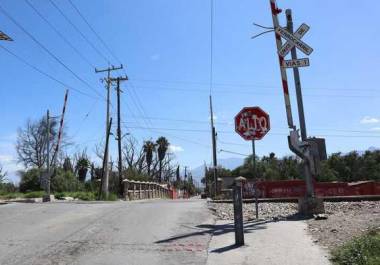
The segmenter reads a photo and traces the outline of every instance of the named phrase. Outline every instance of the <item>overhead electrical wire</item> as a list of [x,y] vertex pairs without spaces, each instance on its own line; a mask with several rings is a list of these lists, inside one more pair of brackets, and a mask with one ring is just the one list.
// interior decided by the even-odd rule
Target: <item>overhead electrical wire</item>
[[[193,132],[209,132],[209,130],[203,129],[191,129],[175,128],[155,127],[151,128],[140,126],[128,126],[129,128],[140,129],[150,129],[155,130],[172,131]],[[321,134],[318,136],[333,137],[356,138],[380,138],[380,135],[353,135],[333,134]],[[233,134],[235,134],[235,132],[231,130],[232,131],[218,131],[218,133]],[[271,135],[288,135],[288,133],[278,133],[272,132]]]
[[49,0],[49,1],[61,15],[75,30],[87,43],[96,53],[106,61],[106,63],[110,65],[110,62],[106,56],[98,49],[95,46],[81,31],[65,14],[61,9],[54,1],[55,0]]
[[21,30],[30,38],[41,48],[57,62],[73,75],[73,76],[81,82],[91,90],[95,92],[98,96],[102,97],[102,95],[86,81],[83,79],[77,74],[61,60],[52,52],[38,40],[16,20],[0,5],[0,12],[2,13],[10,20]]
[[29,0],[24,0],[44,22],[61,38],[67,45],[73,49],[78,56],[90,66],[90,67],[95,68],[94,64],[92,64],[90,60],[81,53],[60,31],[51,23],[45,17]]
[[[94,28],[89,22],[76,5],[70,0],[68,0],[70,4],[76,11],[81,18],[96,37],[103,45],[116,61],[120,64],[122,64],[121,60],[117,57],[110,47],[107,44],[101,36],[97,32]],[[131,92],[130,96],[133,103],[136,107],[139,112],[141,112],[142,116],[146,116],[146,113],[142,103],[139,97],[131,80],[128,82],[131,87]],[[148,127],[153,125],[149,119],[146,122],[144,119],[144,122]],[[127,74],[124,68],[123,67],[122,71],[123,71],[126,76]],[[149,122],[150,124],[147,123]]]
[[[176,80],[166,80],[150,79],[146,79],[134,78],[132,79],[138,82],[155,83],[178,84],[204,86],[208,87],[210,83],[198,81]],[[256,84],[251,84],[231,83],[227,83],[213,82],[213,86],[214,88],[218,86],[221,87],[230,87],[237,88],[235,87],[260,88],[265,89],[269,88],[274,89],[279,89],[279,87],[274,85]],[[326,90],[330,91],[334,90],[339,91],[353,91],[364,92],[362,91],[371,92],[380,92],[380,89],[363,88],[357,89],[359,88],[351,88],[353,89],[348,88],[326,87],[304,87],[305,90]]]
[[103,45],[115,60],[118,61],[119,64],[123,64],[121,62],[115,55],[106,43],[94,29],[90,24],[86,18],[84,17],[80,11],[74,4],[71,0],[68,0],[68,1],[70,4],[75,10],[82,19],[87,25],[97,38]]
[[9,54],[13,56],[18,60],[31,68],[42,75],[56,82],[61,85],[65,88],[69,88],[71,90],[81,94],[88,97],[95,99],[99,99],[99,97],[96,97],[80,90],[69,85],[51,75],[45,72],[39,68],[33,65],[18,55],[14,53],[7,48],[0,44],[0,48],[1,48],[7,52]]

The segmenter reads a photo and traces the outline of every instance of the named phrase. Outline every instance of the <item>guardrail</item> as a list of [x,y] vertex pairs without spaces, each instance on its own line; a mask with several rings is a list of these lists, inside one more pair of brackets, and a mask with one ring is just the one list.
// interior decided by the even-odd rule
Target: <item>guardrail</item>
[[125,179],[124,181],[123,179],[124,191],[124,196],[126,200],[138,200],[158,198],[169,198],[170,196],[170,190],[164,185],[159,184],[154,182],[144,182]]

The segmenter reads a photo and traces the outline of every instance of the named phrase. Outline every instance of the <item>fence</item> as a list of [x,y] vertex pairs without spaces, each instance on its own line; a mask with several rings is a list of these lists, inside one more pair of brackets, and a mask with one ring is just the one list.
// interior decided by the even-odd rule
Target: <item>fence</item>
[[124,196],[126,200],[140,200],[144,199],[163,198],[173,198],[174,194],[175,194],[175,190],[171,190],[164,185],[161,185],[157,183],[151,182],[145,182],[135,181],[127,179],[123,180],[124,190]]
[[[366,195],[380,195],[380,182],[370,181],[363,181],[359,182],[350,183],[344,182],[314,182],[315,191],[316,195],[321,197],[328,196],[343,196]],[[301,180],[285,180],[283,181],[259,181],[256,183],[258,191],[258,196],[262,198],[275,198],[296,197],[300,197],[304,196],[306,189],[305,182]],[[244,184],[243,193],[244,198],[252,198],[254,195],[255,183],[249,181]]]

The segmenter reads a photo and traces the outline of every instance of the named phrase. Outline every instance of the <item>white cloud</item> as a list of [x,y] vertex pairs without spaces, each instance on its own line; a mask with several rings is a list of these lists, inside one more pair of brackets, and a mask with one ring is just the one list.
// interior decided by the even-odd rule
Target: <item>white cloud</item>
[[160,58],[160,54],[154,54],[152,55],[151,55],[150,59],[153,61],[158,61]]
[[173,153],[183,152],[184,150],[181,146],[171,145],[169,145],[169,151]]
[[13,156],[9,155],[0,155],[0,163],[9,163],[13,161],[14,161],[14,160]]
[[376,131],[380,132],[380,127],[376,127],[369,129],[372,131]]
[[360,120],[361,125],[362,124],[369,124],[380,123],[380,119],[378,118],[367,116],[366,116],[364,117]]

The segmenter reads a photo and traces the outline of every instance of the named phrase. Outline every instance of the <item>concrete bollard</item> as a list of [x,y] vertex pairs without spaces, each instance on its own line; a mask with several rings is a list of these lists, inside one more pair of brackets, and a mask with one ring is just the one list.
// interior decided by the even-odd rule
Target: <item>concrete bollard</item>
[[233,200],[234,214],[235,236],[235,244],[236,246],[240,246],[244,245],[244,226],[243,221],[242,200],[242,189],[243,181],[246,179],[242,177],[239,177],[235,179],[235,184],[233,188]]

